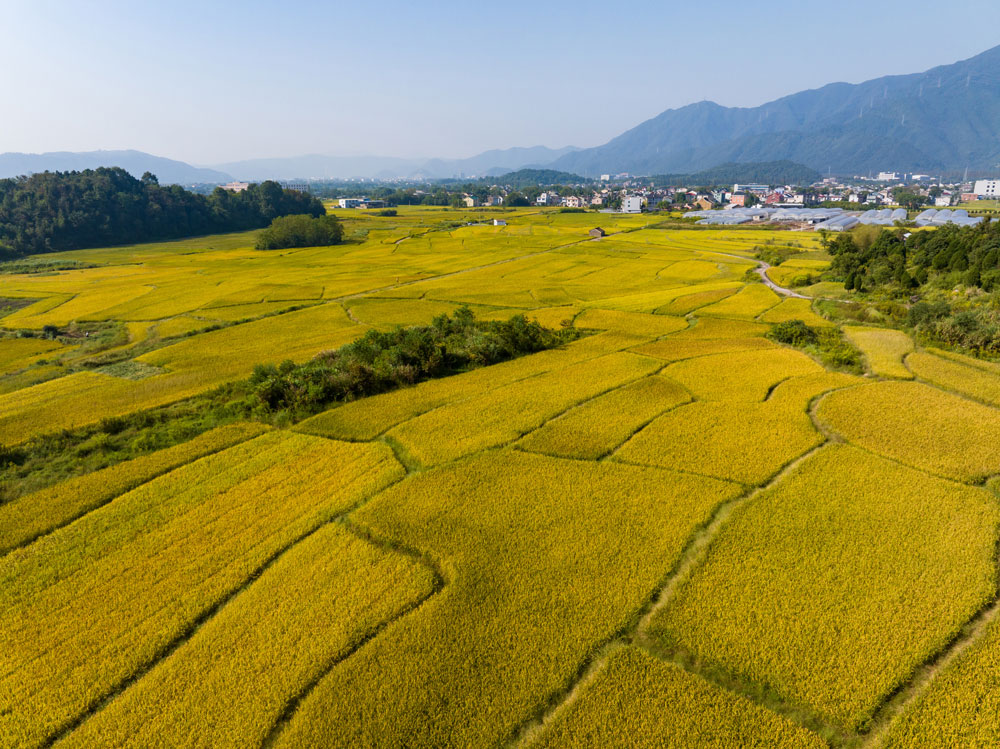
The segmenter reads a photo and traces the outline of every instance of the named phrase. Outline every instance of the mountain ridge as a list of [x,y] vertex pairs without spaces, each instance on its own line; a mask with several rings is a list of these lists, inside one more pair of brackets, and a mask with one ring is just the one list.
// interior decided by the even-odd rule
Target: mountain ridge
[[860,172],[872,169],[923,169],[996,168],[1000,161],[1000,133],[992,123],[1000,122],[1000,45],[968,59],[916,73],[884,76],[857,84],[838,82],[788,95],[755,107],[726,107],[706,100],[662,112],[601,145],[568,154],[549,164],[551,168],[591,175],[611,171],[642,173],[698,171],[724,162],[791,160],[825,172],[828,166],[843,172]]
[[138,179],[146,170],[156,175],[162,184],[192,184],[229,181],[233,178],[226,173],[212,169],[193,166],[185,162],[158,156],[135,150],[100,150],[81,152],[57,151],[34,154],[12,152],[0,153],[0,179],[47,171],[79,171],[101,167],[121,167]]

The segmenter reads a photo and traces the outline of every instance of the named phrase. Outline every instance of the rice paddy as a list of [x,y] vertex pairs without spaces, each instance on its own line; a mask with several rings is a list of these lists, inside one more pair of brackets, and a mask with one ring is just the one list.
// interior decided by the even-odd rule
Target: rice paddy
[[[156,421],[152,409],[205,394],[251,375],[256,365],[301,362],[374,331],[421,324],[466,305],[483,321],[521,314],[551,328],[576,327],[582,336],[558,348],[341,403],[307,419],[229,422],[200,436],[0,501],[0,744],[7,746],[637,746],[973,746],[1000,741],[996,600],[1000,457],[1000,366],[952,352],[926,349],[900,330],[844,325],[843,332],[866,356],[865,377],[828,370],[809,355],[765,338],[773,323],[795,320],[830,327],[808,299],[786,298],[747,276],[759,246],[788,244],[789,233],[752,227],[664,228],[655,215],[600,214],[606,238],[590,241],[597,216],[533,208],[504,211],[507,226],[493,226],[487,211],[400,206],[395,217],[342,211],[348,242],[334,247],[259,252],[250,233],[61,254],[85,267],[42,274],[0,274],[0,296],[29,301],[0,318],[0,459],[15,467],[22,452],[86,426],[98,446],[115,434],[118,416]],[[786,282],[820,272],[830,261],[813,234],[795,233],[795,256],[770,272]],[[823,282],[801,290],[836,297],[841,285]]]

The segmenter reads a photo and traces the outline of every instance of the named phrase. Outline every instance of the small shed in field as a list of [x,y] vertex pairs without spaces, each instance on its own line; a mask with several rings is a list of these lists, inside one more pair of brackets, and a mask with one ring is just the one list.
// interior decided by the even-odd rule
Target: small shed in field
[[595,227],[589,231],[589,236],[593,238],[599,238],[603,237],[607,234],[603,229],[599,227]]

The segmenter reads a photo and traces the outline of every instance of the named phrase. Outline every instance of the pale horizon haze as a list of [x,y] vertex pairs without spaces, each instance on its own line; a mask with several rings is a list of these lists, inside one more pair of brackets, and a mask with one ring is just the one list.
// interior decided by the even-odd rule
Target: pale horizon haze
[[971,0],[954,11],[932,3],[860,2],[773,8],[726,2],[704,7],[580,2],[564,8],[541,3],[467,4],[386,2],[374,10],[360,3],[195,2],[145,3],[99,0],[88,4],[43,0],[0,0],[0,65],[5,72],[0,84],[5,110],[0,120],[0,153],[135,149],[204,166],[251,158],[310,154],[463,158],[489,149],[539,145],[595,147],[666,109],[707,99],[729,106],[754,106],[798,91],[838,81],[859,82],[884,75],[912,73],[973,56],[1000,43],[1000,3]]

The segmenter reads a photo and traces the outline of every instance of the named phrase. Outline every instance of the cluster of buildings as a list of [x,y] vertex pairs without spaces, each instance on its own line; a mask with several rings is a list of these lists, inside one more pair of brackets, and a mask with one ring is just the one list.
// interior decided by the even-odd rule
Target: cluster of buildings
[[[251,183],[242,181],[232,181],[218,186],[224,190],[236,193],[242,192],[246,190],[250,187]],[[306,193],[310,192],[310,188],[308,184],[304,182],[280,181],[279,183],[284,189],[295,190]]]
[[361,209],[384,208],[387,204],[385,200],[370,199],[363,197],[358,198],[339,198],[337,202],[340,208],[347,209]]

